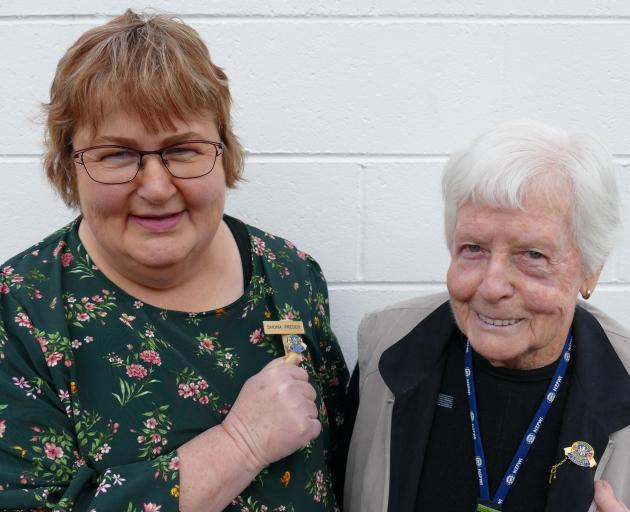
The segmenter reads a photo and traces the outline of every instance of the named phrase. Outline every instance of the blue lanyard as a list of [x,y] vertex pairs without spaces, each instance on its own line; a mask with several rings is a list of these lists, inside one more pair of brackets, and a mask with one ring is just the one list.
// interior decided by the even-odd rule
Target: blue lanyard
[[[538,433],[565,376],[571,356],[572,334],[570,330],[565,342],[563,353],[546,393],[525,434],[492,501],[499,505],[503,503]],[[469,341],[467,341],[465,357],[465,372],[472,427],[476,466],[480,492],[480,498],[484,500],[490,500],[490,494],[483,448],[478,420],[473,370],[472,349]]]

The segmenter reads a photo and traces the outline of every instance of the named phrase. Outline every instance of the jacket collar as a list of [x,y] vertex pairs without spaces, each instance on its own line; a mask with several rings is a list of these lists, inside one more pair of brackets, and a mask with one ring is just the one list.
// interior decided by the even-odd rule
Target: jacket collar
[[396,397],[417,387],[422,380],[434,373],[436,363],[443,355],[452,335],[457,329],[448,300],[427,316],[399,341],[384,351],[379,362],[379,370],[387,386]]

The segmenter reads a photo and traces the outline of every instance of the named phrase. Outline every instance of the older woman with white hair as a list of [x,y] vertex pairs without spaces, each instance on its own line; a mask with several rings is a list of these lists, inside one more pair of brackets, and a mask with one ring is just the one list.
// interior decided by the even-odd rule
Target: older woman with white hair
[[603,147],[588,135],[574,135],[534,122],[506,123],[476,139],[468,149],[450,158],[443,175],[446,237],[451,256],[447,277],[448,294],[413,299],[367,316],[359,328],[359,360],[351,381],[349,403],[355,407],[346,421],[353,427],[347,466],[344,511],[387,511],[579,511],[626,512],[630,492],[630,331],[585,302],[593,293],[602,268],[616,240],[620,224],[617,185],[617,166]]

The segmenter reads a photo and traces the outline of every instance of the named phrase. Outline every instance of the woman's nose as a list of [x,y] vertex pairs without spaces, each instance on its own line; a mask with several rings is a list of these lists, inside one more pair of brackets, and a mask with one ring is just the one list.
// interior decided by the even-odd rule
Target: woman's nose
[[165,202],[177,192],[177,188],[174,183],[174,178],[170,173],[162,160],[161,156],[157,154],[150,154],[143,156],[138,174],[136,178],[139,184],[137,191],[138,195],[150,202],[155,203]]
[[508,259],[501,256],[492,256],[489,261],[482,279],[477,291],[487,302],[497,302],[502,299],[510,297],[514,292],[512,280],[512,272]]

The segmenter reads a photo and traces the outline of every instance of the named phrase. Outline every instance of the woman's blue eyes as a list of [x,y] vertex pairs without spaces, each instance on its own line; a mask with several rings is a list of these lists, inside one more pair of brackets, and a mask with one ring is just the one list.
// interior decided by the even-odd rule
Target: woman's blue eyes
[[531,251],[527,251],[527,254],[530,258],[535,260],[544,258],[544,256],[543,254],[539,252],[534,250],[529,250]]
[[[526,257],[531,261],[539,261],[545,259],[545,255],[539,251],[533,250],[528,250],[521,253],[520,254]],[[478,254],[483,251],[482,247],[478,244],[466,244],[462,246],[462,251],[466,254]]]

